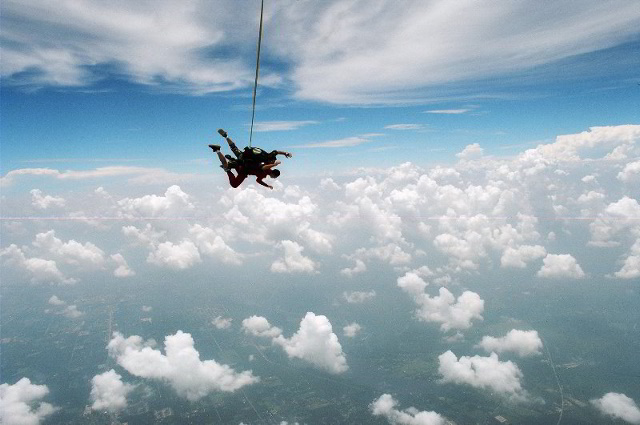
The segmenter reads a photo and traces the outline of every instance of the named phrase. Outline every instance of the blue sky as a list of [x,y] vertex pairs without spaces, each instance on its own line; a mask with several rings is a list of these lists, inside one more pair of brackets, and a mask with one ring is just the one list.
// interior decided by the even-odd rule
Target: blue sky
[[[293,150],[297,158],[286,165],[290,174],[341,171],[353,166],[390,165],[405,161],[425,164],[450,160],[468,144],[479,143],[488,154],[510,155],[559,135],[583,131],[592,126],[629,124],[640,120],[640,89],[637,69],[640,65],[640,14],[634,1],[615,1],[605,8],[598,2],[556,2],[543,8],[536,2],[503,2],[489,8],[481,2],[409,2],[401,9],[386,1],[358,2],[266,1],[260,90],[257,101],[255,145]],[[30,167],[89,169],[101,164],[130,164],[196,172],[208,170],[193,165],[212,158],[205,145],[220,141],[214,130],[224,126],[240,144],[247,143],[259,2],[191,2],[182,8],[171,2],[143,2],[106,5],[86,0],[59,5],[54,2],[4,2],[2,13],[2,75],[1,124],[3,172]]]
[[[396,362],[425,363],[425,350],[388,352],[392,344],[376,323],[391,323],[430,340],[429,370],[416,376],[390,378],[360,409],[390,423],[423,417],[450,385],[461,386],[450,409],[428,415],[437,423],[457,416],[468,391],[478,391],[498,406],[524,402],[546,418],[557,413],[558,396],[535,385],[531,367],[549,369],[545,351],[585,365],[572,369],[571,396],[584,403],[578,414],[619,417],[638,424],[640,389],[630,377],[637,376],[640,246],[640,12],[638,0],[479,1],[475,0],[265,0],[265,26],[253,145],[292,151],[272,192],[250,180],[233,190],[207,144],[223,142],[215,131],[222,126],[241,146],[248,141],[259,8],[258,0],[113,0],[5,0],[1,2],[0,121],[0,266],[3,291],[3,330],[9,356],[3,356],[1,391],[13,408],[0,409],[0,422],[57,420],[55,407],[73,385],[78,397],[68,416],[91,405],[97,418],[105,409],[135,417],[127,408],[134,387],[146,390],[156,380],[188,401],[261,383],[240,369],[226,368],[231,387],[221,387],[216,375],[185,373],[183,361],[171,355],[170,345],[180,348],[200,370],[219,369],[210,349],[199,357],[204,335],[227,331],[242,339],[257,337],[296,371],[304,364],[346,381],[371,374],[370,356],[359,348],[382,353],[396,375]],[[131,301],[131,313],[143,322],[120,321],[109,343],[107,363],[92,365],[71,386],[44,370],[28,334],[34,310],[68,323],[102,349],[105,336],[85,332],[89,324],[106,321],[91,301],[97,285],[118,303],[124,287],[157,294],[159,298]],[[239,310],[204,318],[177,309],[194,297],[207,304],[200,288],[235,296]],[[149,367],[128,359],[145,353],[171,368]],[[577,341],[574,323],[587,324],[594,341]],[[494,418],[493,405],[479,402],[468,411]],[[149,340],[166,341],[165,349],[141,349]],[[412,394],[418,378],[434,392]],[[24,366],[11,364],[11,354],[24,360]],[[553,307],[567,302],[573,307],[565,311]],[[507,293],[520,302],[504,301]]]

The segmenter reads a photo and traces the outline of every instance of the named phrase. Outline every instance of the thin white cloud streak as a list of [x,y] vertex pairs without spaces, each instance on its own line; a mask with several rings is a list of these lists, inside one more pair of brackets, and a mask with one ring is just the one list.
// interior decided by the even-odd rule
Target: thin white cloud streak
[[[0,187],[12,185],[16,179],[25,176],[48,176],[63,180],[79,180],[109,178],[124,176],[132,176],[130,180],[135,183],[140,184],[155,184],[165,182],[187,181],[195,177],[190,174],[183,174],[173,173],[160,168],[153,168],[126,166],[109,166],[88,170],[79,171],[77,170],[69,170],[61,171],[56,169],[46,168],[23,168],[9,171],[4,176],[0,178]],[[53,203],[51,199],[47,206]],[[56,202],[61,203],[58,199]]]
[[254,128],[254,132],[263,132],[286,131],[291,131],[296,130],[302,127],[318,123],[319,121],[307,120],[305,121],[271,121],[259,122],[255,123]]
[[[18,79],[18,84],[77,86],[87,85],[99,78],[100,71],[93,73],[91,66],[115,64],[115,72],[141,84],[167,86],[193,93],[201,93],[229,90],[248,85],[252,79],[251,67],[238,57],[208,58],[204,51],[231,42],[241,49],[244,42],[236,37],[246,25],[238,25],[231,12],[230,3],[218,3],[214,9],[205,2],[193,1],[179,6],[171,1],[147,1],[136,3],[105,3],[89,0],[65,3],[27,0],[19,2],[8,1],[3,4],[3,37],[12,43],[3,43],[2,77],[8,77],[27,70],[37,70],[27,77]],[[247,15],[238,10],[238,16]]]
[[290,147],[302,149],[307,148],[342,148],[358,146],[359,145],[372,142],[369,138],[355,136],[341,139],[322,142],[318,142],[299,145],[294,145]]
[[423,113],[434,114],[453,115],[457,115],[464,114],[470,111],[470,109],[443,109],[439,110],[427,110]]
[[[638,32],[640,13],[633,2],[621,1],[606,6],[596,1],[581,2],[579,6],[569,1],[554,2],[550,7],[536,7],[530,2],[504,2],[487,9],[484,4],[472,1],[452,2],[443,1],[427,2],[419,1],[407,2],[400,8],[392,1],[361,1],[326,3],[311,9],[313,19],[303,11],[309,5],[289,6],[280,13],[291,20],[302,20],[291,24],[306,31],[302,33],[281,35],[278,50],[298,64],[291,74],[299,88],[297,94],[299,98],[351,104],[384,103],[413,100],[427,95],[419,90],[455,81],[466,81],[518,71],[622,43]],[[453,22],[466,31],[450,31]]]
[[384,127],[385,129],[396,130],[420,130],[425,128],[426,127],[422,124],[394,124],[392,125],[388,125]]

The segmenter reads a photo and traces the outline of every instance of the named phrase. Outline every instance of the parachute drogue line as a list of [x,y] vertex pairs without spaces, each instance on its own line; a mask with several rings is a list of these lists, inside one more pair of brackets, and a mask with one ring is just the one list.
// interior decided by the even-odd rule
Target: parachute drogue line
[[261,43],[263,28],[263,20],[264,0],[261,0],[261,5],[259,31],[257,50],[256,66],[255,79],[253,91],[252,114],[250,133],[249,146],[250,148],[252,145],[252,138],[254,122],[255,114],[255,110],[257,89],[259,74],[260,55]]

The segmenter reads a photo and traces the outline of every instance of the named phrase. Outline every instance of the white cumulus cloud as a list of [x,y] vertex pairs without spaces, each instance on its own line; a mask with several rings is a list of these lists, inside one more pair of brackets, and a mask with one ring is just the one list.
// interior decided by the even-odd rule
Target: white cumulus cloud
[[178,330],[176,334],[166,336],[164,344],[166,354],[151,347],[149,343],[145,343],[140,336],[131,336],[125,339],[122,334],[115,332],[107,347],[110,356],[116,360],[119,365],[135,376],[168,382],[178,395],[192,401],[198,400],[215,391],[221,391],[232,392],[244,386],[258,382],[259,378],[253,375],[251,371],[237,372],[227,365],[220,364],[213,360],[201,360],[199,352],[194,348],[194,341],[190,334]]
[[231,327],[232,319],[230,318],[225,318],[221,316],[218,316],[212,320],[212,324],[218,329],[227,329]]
[[61,197],[56,197],[49,195],[44,195],[42,191],[38,189],[34,189],[30,191],[32,198],[32,205],[39,209],[47,209],[50,207],[64,207],[66,203],[65,199]]
[[105,262],[105,253],[99,248],[91,242],[82,243],[72,240],[65,242],[55,236],[55,231],[51,230],[46,232],[37,234],[33,245],[45,251],[61,261],[71,264],[81,266],[88,266],[102,268]]
[[93,402],[92,409],[98,411],[107,411],[113,413],[120,411],[127,407],[127,396],[134,388],[134,386],[123,382],[121,376],[112,369],[108,371],[93,377],[91,381],[92,387],[90,395]]
[[439,290],[439,295],[433,297],[425,292],[426,284],[416,273],[410,272],[397,280],[397,285],[406,292],[413,297],[414,301],[418,306],[416,313],[416,317],[423,321],[440,323],[440,327],[442,331],[448,331],[452,329],[467,329],[471,327],[473,319],[482,320],[482,314],[484,310],[484,301],[477,293],[470,291],[465,291],[456,299],[452,293],[446,288],[442,287]]
[[611,392],[598,399],[591,400],[591,402],[599,411],[608,416],[621,419],[632,424],[640,424],[640,409],[634,400],[624,394]]
[[302,252],[304,248],[296,242],[288,240],[283,240],[280,245],[284,251],[284,255],[282,258],[275,260],[271,266],[271,271],[278,273],[312,273],[316,271],[317,265],[312,259],[303,255]]
[[484,336],[478,346],[482,348],[489,353],[494,352],[498,353],[507,352],[514,352],[523,357],[541,354],[541,350],[544,345],[536,330],[526,331],[512,329],[503,337],[498,338],[490,336]]
[[468,145],[459,153],[455,156],[462,160],[470,160],[477,159],[482,157],[484,151],[477,142],[472,144]]
[[554,254],[548,254],[543,260],[543,265],[537,273],[538,277],[549,278],[576,278],[576,279],[585,277],[585,274],[580,266],[572,255],[568,254],[562,254],[558,255]]
[[82,317],[85,313],[79,310],[78,309],[76,305],[68,305],[62,312],[63,315],[68,318],[74,319]]
[[216,233],[213,229],[196,224],[190,227],[189,233],[194,239],[195,243],[200,251],[204,254],[209,256],[224,263],[238,265],[242,264],[243,256],[228,246],[222,237]]
[[195,264],[201,262],[200,254],[195,244],[189,240],[184,240],[176,245],[168,241],[159,244],[154,251],[150,252],[147,258],[147,262],[160,266],[164,266],[176,270],[181,270],[189,268]]
[[504,251],[500,261],[502,267],[525,268],[530,261],[543,257],[547,254],[546,250],[543,246],[537,245],[521,245],[516,248],[508,247]]
[[0,251],[0,257],[5,257],[7,263],[12,265],[27,272],[30,278],[31,283],[47,283],[74,284],[78,280],[71,278],[67,278],[58,268],[56,261],[35,257],[27,258],[23,251],[13,243],[10,246]]
[[159,196],[154,194],[145,196],[138,198],[125,198],[117,202],[120,209],[120,214],[125,217],[148,217],[177,216],[191,211],[195,208],[190,200],[190,196],[186,193],[177,185],[173,185],[166,190],[164,196]]
[[622,268],[618,271],[614,273],[614,276],[619,278],[626,279],[632,279],[640,277],[640,239],[639,237],[629,250],[628,256],[624,260]]
[[121,277],[121,278],[134,276],[135,272],[130,268],[125,258],[121,254],[117,253],[112,255],[111,254],[111,259],[117,266],[113,273],[117,277]]
[[61,306],[66,304],[66,302],[62,300],[55,295],[52,295],[48,301],[49,304],[57,306]]
[[633,162],[627,163],[622,171],[618,173],[617,178],[624,182],[630,182],[636,180],[640,177],[640,160]]
[[290,338],[283,337],[281,329],[270,325],[266,318],[258,316],[253,316],[242,321],[244,330],[254,335],[272,338],[272,343],[283,348],[290,358],[298,358],[310,363],[314,366],[334,374],[344,373],[348,368],[347,362],[337,335],[333,332],[331,323],[326,316],[308,312],[301,321],[298,331]]
[[343,292],[343,296],[346,301],[351,304],[358,303],[362,303],[368,301],[376,296],[376,291],[374,290],[365,292],[363,291],[356,291],[346,292],[348,291]]
[[350,338],[355,337],[362,329],[360,324],[354,322],[345,326],[344,325],[343,331],[345,336]]
[[390,394],[384,394],[369,405],[372,414],[376,416],[382,416],[386,418],[391,425],[445,425],[450,422],[443,416],[433,411],[420,411],[413,407],[403,410],[399,410],[395,407],[399,404]]
[[14,384],[0,384],[0,422],[8,425],[12,424],[21,425],[38,425],[48,416],[54,413],[58,409],[49,403],[40,401],[50,392],[46,385],[40,385],[32,384],[29,378],[24,377]]
[[521,401],[526,400],[527,395],[522,387],[521,382],[523,375],[519,368],[511,361],[502,362],[494,352],[487,357],[477,356],[470,357],[462,356],[458,359],[454,353],[450,350],[438,356],[439,362],[438,371],[444,383],[452,383],[469,385],[475,388],[491,390],[515,400]]
[[245,332],[253,335],[262,337],[275,338],[282,334],[282,330],[278,328],[271,325],[266,318],[259,316],[255,316],[255,315],[243,320],[242,325]]

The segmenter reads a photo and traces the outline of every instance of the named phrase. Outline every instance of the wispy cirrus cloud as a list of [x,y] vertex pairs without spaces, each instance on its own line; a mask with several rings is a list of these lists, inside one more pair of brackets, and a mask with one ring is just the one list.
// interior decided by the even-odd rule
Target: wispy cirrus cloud
[[471,111],[471,109],[463,108],[459,109],[447,109],[427,110],[423,113],[434,114],[453,115],[457,115],[464,114],[470,111]]
[[395,124],[391,125],[388,125],[384,127],[385,129],[398,130],[420,130],[425,128],[426,127],[422,124]]
[[259,132],[287,131],[297,130],[302,127],[309,125],[317,124],[317,121],[309,120],[304,121],[268,121],[255,123],[254,127],[254,131]]
[[2,25],[3,29],[3,59],[1,75],[15,84],[33,86],[88,86],[110,72],[117,74],[137,83],[195,93],[201,93],[230,90],[250,84],[252,77],[251,66],[238,57],[225,57],[221,54],[206,54],[230,43],[241,49],[245,39],[242,35],[245,25],[237,25],[235,16],[245,15],[240,10],[233,14],[230,2],[216,4],[214,8],[205,2],[193,1],[178,5],[171,1],[162,0],[151,2],[108,4],[92,0],[59,3],[54,1],[8,1],[3,3]]
[[369,133],[357,136],[353,136],[340,139],[318,142],[313,142],[305,144],[290,146],[293,148],[344,148],[352,147],[372,142],[372,138],[384,135],[380,133]]
[[47,176],[62,180],[73,180],[94,179],[126,176],[130,176],[133,182],[144,184],[153,184],[164,181],[174,182],[187,180],[193,177],[191,174],[184,174],[174,173],[161,168],[155,168],[128,166],[109,166],[86,170],[61,170],[49,168],[24,168],[12,170],[0,178],[0,186],[6,186],[11,184],[18,178],[22,176]]
[[[503,76],[620,45],[638,36],[640,13],[634,1],[612,0],[605,5],[597,0],[583,0],[579,5],[569,0],[559,0],[542,8],[533,2],[503,2],[488,9],[480,2],[408,1],[400,9],[392,0],[369,0],[308,2],[285,0],[267,5],[264,28],[270,39],[263,46],[263,58],[277,64],[263,69],[261,84],[276,86],[289,81],[295,98],[340,104],[391,104],[423,101],[453,94],[459,97],[474,90],[470,82]],[[31,86],[60,86],[85,87],[111,75],[161,90],[172,90],[194,94],[234,90],[249,87],[253,83],[256,28],[254,5],[227,0],[219,0],[214,4],[201,0],[177,3],[167,0],[116,3],[87,0],[60,3],[50,0],[8,0],[3,3],[2,23],[3,39],[1,75],[6,83]],[[450,31],[452,21],[466,31]],[[598,67],[590,66],[588,73],[603,72]]]

